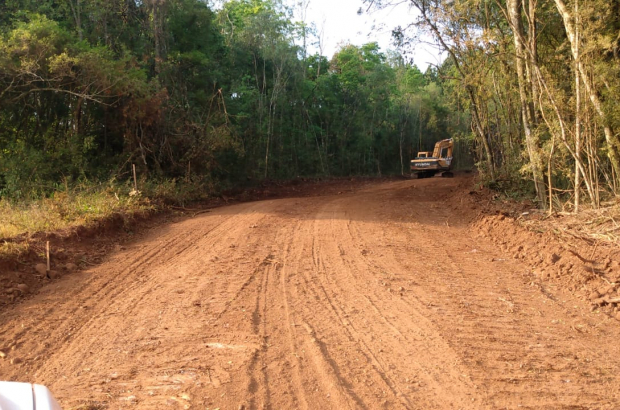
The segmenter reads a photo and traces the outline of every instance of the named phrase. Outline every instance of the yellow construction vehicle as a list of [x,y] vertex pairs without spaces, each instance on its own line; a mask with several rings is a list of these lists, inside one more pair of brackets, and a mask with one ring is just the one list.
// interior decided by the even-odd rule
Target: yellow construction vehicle
[[442,177],[451,177],[454,175],[450,172],[452,161],[453,143],[453,139],[445,139],[436,143],[433,152],[422,151],[418,153],[417,157],[411,161],[411,168],[412,176],[415,174],[419,178],[427,178],[432,177],[438,173],[442,173]]

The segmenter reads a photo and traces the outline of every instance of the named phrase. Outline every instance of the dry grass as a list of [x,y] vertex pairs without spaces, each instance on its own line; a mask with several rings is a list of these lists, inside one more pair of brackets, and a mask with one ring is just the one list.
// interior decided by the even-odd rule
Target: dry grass
[[25,242],[19,243],[6,242],[0,242],[0,257],[5,256],[18,256],[28,251],[29,247],[29,243]]
[[523,224],[530,229],[543,231],[552,230],[556,235],[580,239],[592,244],[596,243],[616,245],[620,243],[620,204],[607,204],[607,206],[597,209],[591,209],[583,210],[577,214],[561,212],[551,217],[540,220],[530,220]]
[[[149,201],[138,195],[132,195],[109,188],[101,190],[91,189],[74,190],[67,192],[58,192],[47,198],[24,202],[14,202],[7,200],[0,200],[0,240],[10,238],[27,233],[48,232],[56,231],[76,226],[87,225],[93,221],[103,218],[117,212],[130,213],[140,209],[150,208]],[[0,252],[10,250],[0,248]]]
[[580,235],[599,241],[617,244],[620,239],[620,205],[616,205],[593,210],[586,211],[573,221],[571,221],[567,224],[565,229],[571,231],[576,235]]
[[[133,191],[131,184],[123,184],[113,180],[106,183],[93,184],[85,183],[70,187],[65,185],[63,189],[43,198],[24,200],[13,200],[0,198],[0,256],[13,256],[22,254],[29,249],[28,238],[32,234],[56,232],[79,226],[86,226],[117,213],[131,215],[138,211],[151,210],[171,205],[185,206],[186,203],[206,198],[214,191],[214,186],[209,182],[187,183],[172,179],[161,181],[139,181],[140,192]],[[9,240],[21,236],[27,236],[16,241]]]

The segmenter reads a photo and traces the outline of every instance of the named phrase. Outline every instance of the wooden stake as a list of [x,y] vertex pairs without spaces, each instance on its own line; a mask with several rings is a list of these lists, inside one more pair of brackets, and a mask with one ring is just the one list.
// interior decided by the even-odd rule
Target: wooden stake
[[51,268],[50,263],[50,244],[48,240],[46,243],[46,252],[47,268],[47,272],[49,272]]
[[134,183],[134,189],[137,193],[137,182],[136,169],[135,164],[132,164],[133,175]]

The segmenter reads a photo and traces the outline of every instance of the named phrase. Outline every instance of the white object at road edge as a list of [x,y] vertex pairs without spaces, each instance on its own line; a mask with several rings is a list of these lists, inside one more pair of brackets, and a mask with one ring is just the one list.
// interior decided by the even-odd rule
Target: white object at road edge
[[0,410],[62,410],[60,406],[47,387],[42,385],[16,382],[0,382]]

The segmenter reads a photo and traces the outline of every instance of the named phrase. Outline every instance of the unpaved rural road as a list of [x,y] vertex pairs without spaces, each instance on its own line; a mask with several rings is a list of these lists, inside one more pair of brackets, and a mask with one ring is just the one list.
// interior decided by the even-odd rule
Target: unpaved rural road
[[471,180],[463,178],[410,180],[364,185],[332,196],[268,200],[219,208],[203,215],[152,230],[142,239],[111,255],[103,264],[53,281],[33,296],[0,312],[0,342],[17,345],[8,355],[22,359],[19,365],[0,359],[0,379],[36,382],[48,385],[66,409],[413,409],[616,409],[620,408],[620,326],[598,326],[604,319],[575,298],[552,287],[533,286],[529,269],[486,239],[472,236],[466,216],[476,214],[470,203],[462,210],[452,196]]

